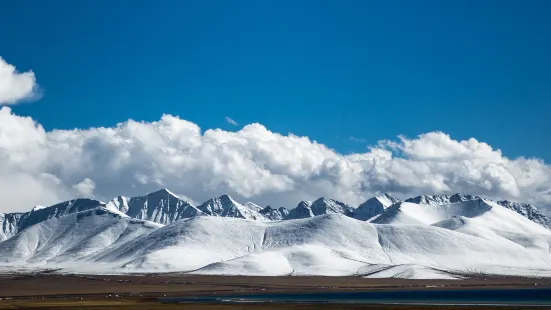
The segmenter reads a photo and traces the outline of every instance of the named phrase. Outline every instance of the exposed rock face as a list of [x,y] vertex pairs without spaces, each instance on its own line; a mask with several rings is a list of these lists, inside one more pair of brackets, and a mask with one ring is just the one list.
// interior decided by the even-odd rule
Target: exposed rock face
[[392,205],[401,201],[385,193],[383,195],[375,197],[369,199],[365,202],[360,205],[355,211],[353,217],[359,220],[366,221],[372,219],[377,216],[383,213]]

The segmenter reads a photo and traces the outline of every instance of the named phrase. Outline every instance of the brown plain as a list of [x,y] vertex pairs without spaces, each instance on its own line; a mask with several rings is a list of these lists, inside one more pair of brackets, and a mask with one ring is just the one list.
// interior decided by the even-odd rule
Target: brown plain
[[[538,279],[507,277],[483,277],[466,280],[414,280],[392,279],[366,279],[357,277],[266,277],[212,276],[202,276],[179,274],[133,275],[101,276],[95,275],[64,275],[48,272],[33,274],[0,274],[0,309],[223,309],[384,309],[437,309],[443,306],[348,305],[267,304],[180,304],[159,302],[158,298],[167,297],[216,296],[242,294],[288,293],[355,291],[421,289],[443,289],[447,290],[473,288],[481,289],[496,288],[551,287],[551,279]],[[446,306],[447,309],[482,309],[485,307],[465,306]],[[524,309],[521,307],[500,307],[497,309]]]

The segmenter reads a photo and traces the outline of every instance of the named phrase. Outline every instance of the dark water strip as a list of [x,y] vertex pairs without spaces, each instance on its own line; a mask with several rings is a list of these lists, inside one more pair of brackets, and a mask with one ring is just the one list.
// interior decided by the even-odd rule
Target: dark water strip
[[300,293],[244,295],[233,295],[200,297],[164,298],[160,300],[164,302],[193,303],[291,303],[333,303],[342,304],[346,303],[363,304],[386,304],[453,305],[495,305],[551,306],[551,289],[547,288],[538,289],[531,288],[527,289],[490,289],[468,290],[414,290],[392,291],[346,292]]

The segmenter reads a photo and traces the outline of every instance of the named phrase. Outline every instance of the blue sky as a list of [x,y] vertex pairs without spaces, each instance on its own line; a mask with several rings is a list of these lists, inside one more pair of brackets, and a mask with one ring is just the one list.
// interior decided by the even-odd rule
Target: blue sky
[[[490,198],[529,202],[551,211],[551,145],[547,142],[551,127],[551,1],[213,1],[68,1],[16,1],[0,3],[0,104],[10,104],[0,110],[0,201],[11,210],[27,210],[35,204],[46,205],[79,196],[107,200],[119,195],[136,196],[165,187],[196,203],[227,193],[239,200],[294,208],[298,201],[329,197],[354,205],[387,191],[401,199],[417,195],[466,193]],[[17,100],[36,93],[35,77],[41,97],[34,100]]]
[[[551,145],[541,142],[551,131],[549,122],[551,91],[551,4],[547,1],[113,1],[23,1],[2,2],[0,12],[0,55],[21,71],[33,69],[44,94],[40,101],[13,107],[15,114],[31,116],[49,129],[113,125],[129,118],[149,121],[158,119],[164,113],[174,114],[198,124],[203,128],[235,129],[225,122],[226,115],[241,124],[260,122],[273,131],[308,136],[343,153],[364,151],[366,145],[401,134],[412,137],[425,132],[440,130],[457,139],[474,137],[504,151],[507,156],[535,156],[551,161]],[[366,144],[354,142],[349,137],[365,140]]]

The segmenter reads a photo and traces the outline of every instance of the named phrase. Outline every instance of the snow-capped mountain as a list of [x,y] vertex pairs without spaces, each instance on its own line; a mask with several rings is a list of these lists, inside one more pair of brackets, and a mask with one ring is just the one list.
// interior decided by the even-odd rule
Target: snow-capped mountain
[[497,201],[498,204],[502,206],[512,210],[538,224],[548,229],[551,229],[551,217],[542,212],[535,207],[530,204],[526,204],[504,200],[505,201]]
[[197,208],[205,214],[212,216],[227,217],[232,217],[245,219],[254,220],[266,221],[267,219],[262,215],[259,212],[260,207],[251,203],[243,205],[237,202],[231,197],[228,195],[224,195],[217,198],[210,199]]
[[117,197],[106,204],[97,200],[82,198],[67,201],[47,207],[38,206],[34,208],[29,212],[23,213],[16,213],[0,214],[0,241],[6,240],[20,231],[46,220],[84,211],[94,209],[98,207],[104,207],[115,213],[124,214],[132,218],[143,220],[147,220],[163,224],[167,224],[185,218],[203,215],[198,209],[175,195],[166,189],[163,189],[143,196],[131,198],[121,196]]
[[129,198],[122,196],[118,196],[107,204],[107,207],[114,208],[127,215],[135,219],[146,220],[162,224],[168,224],[181,219],[204,215],[203,212],[166,189],[161,190],[148,194],[144,196]]
[[42,264],[47,263],[54,264],[63,262],[69,265],[87,257],[96,255],[103,251],[107,251],[112,247],[118,247],[127,242],[143,236],[152,231],[161,227],[159,224],[132,219],[112,210],[100,206],[93,209],[80,212],[69,213],[64,216],[54,217],[27,228],[6,241],[0,243],[0,262],[7,263],[15,261],[23,261],[29,264]]
[[387,208],[394,204],[399,203],[400,200],[389,195],[386,193],[382,195],[374,197],[369,199],[360,205],[354,212],[353,218],[360,220],[366,221],[371,219],[385,212]]
[[58,218],[70,214],[82,211],[93,209],[105,204],[96,200],[84,198],[80,198],[59,203],[49,207],[38,206],[34,208],[29,212],[23,213],[16,213],[0,214],[0,223],[1,227],[0,236],[0,241],[5,240],[16,234],[16,233],[34,225],[52,218]]
[[35,208],[21,217],[18,227],[19,231],[36,224],[52,218],[58,218],[66,215],[97,208],[104,205],[104,203],[100,201],[86,198],[80,198],[60,203],[49,207],[45,207]]
[[196,208],[165,189],[143,196],[132,198],[120,196],[106,204],[93,199],[75,199],[47,207],[38,206],[26,213],[0,214],[0,264],[63,268],[75,272],[95,273],[112,272],[188,272],[201,274],[278,275],[356,275],[368,277],[453,278],[481,273],[528,276],[551,276],[551,232],[548,217],[531,205],[502,201],[496,202],[471,195],[421,196],[401,202],[387,194],[369,199],[356,209],[336,200],[321,198],[313,202],[303,201],[294,209],[261,207],[251,202],[242,204],[227,195],[209,200]]
[[296,208],[289,210],[289,213],[285,219],[296,219],[312,217],[327,214],[343,214],[347,216],[353,216],[355,208],[338,201],[322,197],[312,202],[308,201],[302,201],[298,204]]
[[308,201],[302,201],[293,209],[289,210],[289,212],[285,218],[286,219],[300,219],[305,218],[314,217],[313,210],[312,212],[311,206],[312,202]]
[[[545,214],[532,205],[504,200],[502,201],[493,201],[493,202],[516,212],[526,218],[546,228],[551,229],[551,217]],[[477,196],[468,195],[454,194],[455,195],[448,196],[444,195],[420,196],[413,198],[407,199],[406,202],[430,205],[444,205],[461,202],[482,200],[483,199]],[[490,201],[492,200],[484,199],[486,201]]]
[[354,212],[355,208],[341,202],[335,200],[322,197],[314,201],[310,206],[312,213],[316,216],[326,214],[343,214],[348,216],[352,216]]
[[258,212],[261,214],[266,218],[273,221],[281,220],[285,219],[288,215],[289,214],[289,210],[283,207],[277,208],[279,209],[274,209],[270,206],[268,206]]
[[494,230],[520,233],[541,234],[549,234],[551,231],[509,209],[502,206],[490,200],[478,198],[471,200],[459,201],[454,203],[442,204],[419,204],[408,202],[404,202],[396,204],[387,209],[387,211],[371,222],[377,224],[439,225],[442,221],[455,220],[459,220],[465,222],[476,223],[481,226],[487,227],[487,229]]
[[1,264],[64,268],[72,272],[94,273],[113,272],[162,272],[175,271],[202,274],[286,276],[301,275],[429,278],[443,278],[452,279],[481,273],[528,276],[551,276],[551,255],[548,250],[551,243],[551,232],[512,211],[494,203],[482,201],[479,206],[470,201],[446,211],[441,205],[432,206],[409,203],[394,204],[389,210],[400,207],[402,213],[424,224],[410,225],[379,225],[357,220],[340,214],[327,214],[299,220],[267,222],[212,216],[203,216],[180,220],[165,226],[151,222],[132,219],[102,207],[47,220],[32,226],[0,244],[0,260]]
[[263,208],[258,205],[254,204],[256,203],[251,202],[247,202],[242,205],[250,209],[258,212],[262,210]]
[[423,204],[434,205],[454,203],[464,201],[479,199],[479,197],[470,195],[462,195],[458,193],[450,196],[448,195],[427,195],[419,196],[412,198],[406,199],[405,202],[409,202],[419,204]]
[[17,233],[20,220],[24,213],[7,213],[9,214],[0,213],[0,242],[4,241]]

